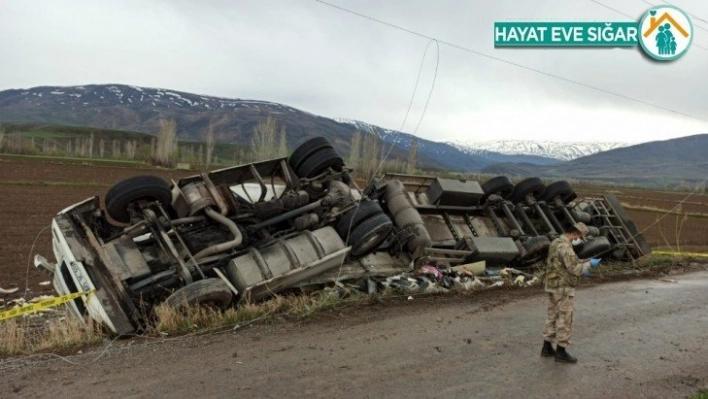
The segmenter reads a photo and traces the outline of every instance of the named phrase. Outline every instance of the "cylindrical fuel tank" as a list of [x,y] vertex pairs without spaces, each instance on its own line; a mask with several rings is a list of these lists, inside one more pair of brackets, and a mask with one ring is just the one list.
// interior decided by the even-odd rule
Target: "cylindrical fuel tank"
[[321,259],[347,247],[331,225],[320,229],[312,231],[304,231],[292,238],[279,240],[274,243],[259,249],[253,248],[247,253],[231,260],[226,267],[226,273],[228,278],[239,292],[243,292],[246,288],[286,273]]
[[393,217],[394,221],[399,228],[411,228],[415,237],[406,243],[408,250],[415,256],[420,255],[423,248],[432,246],[432,241],[423,221],[419,213],[412,204],[404,185],[398,180],[390,180],[387,185],[384,196],[388,208]]

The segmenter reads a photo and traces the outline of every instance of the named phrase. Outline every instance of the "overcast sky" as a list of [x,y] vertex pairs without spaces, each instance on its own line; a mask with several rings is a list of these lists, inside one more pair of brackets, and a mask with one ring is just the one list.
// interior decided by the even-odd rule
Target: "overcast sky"
[[[678,61],[660,63],[647,60],[639,47],[628,49],[546,49],[494,48],[493,23],[508,20],[573,21],[630,21],[627,17],[590,0],[559,1],[333,0],[329,2],[443,41],[699,118],[685,117],[441,44],[437,47],[428,40],[342,11],[312,0],[194,0],[52,1],[1,0],[0,5],[0,90],[53,85],[58,86],[113,83],[165,88],[206,95],[280,102],[325,117],[355,119],[412,133],[423,116],[416,135],[436,141],[479,141],[503,139],[570,141],[604,141],[645,142],[708,132],[708,0],[678,0],[669,2],[694,15],[694,46]],[[638,20],[650,6],[643,0],[597,0]],[[416,96],[412,96],[422,59],[423,66]],[[425,115],[423,110],[430,88],[434,87]],[[411,98],[414,102],[406,122],[402,127]]]

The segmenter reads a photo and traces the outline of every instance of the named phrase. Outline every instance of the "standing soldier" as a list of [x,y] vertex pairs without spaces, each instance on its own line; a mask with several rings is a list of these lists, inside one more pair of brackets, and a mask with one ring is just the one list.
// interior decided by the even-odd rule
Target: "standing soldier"
[[[544,334],[544,342],[541,355],[547,357],[554,356],[556,361],[576,364],[577,360],[565,350],[570,344],[570,338],[573,328],[573,319],[575,288],[578,284],[581,275],[587,274],[589,269],[598,267],[600,259],[594,258],[587,261],[581,261],[575,253],[571,245],[578,245],[585,240],[590,229],[583,223],[576,223],[564,234],[554,240],[549,247],[545,280],[545,290],[548,294],[549,302]],[[555,351],[552,345],[554,340],[557,346]]]

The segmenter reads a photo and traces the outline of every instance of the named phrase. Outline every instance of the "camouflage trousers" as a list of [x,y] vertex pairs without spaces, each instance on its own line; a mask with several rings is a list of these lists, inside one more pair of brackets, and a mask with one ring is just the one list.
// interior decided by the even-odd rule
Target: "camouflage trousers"
[[545,324],[544,339],[548,341],[553,342],[563,347],[570,347],[570,339],[573,329],[574,296],[552,293],[547,293],[549,299],[546,323]]

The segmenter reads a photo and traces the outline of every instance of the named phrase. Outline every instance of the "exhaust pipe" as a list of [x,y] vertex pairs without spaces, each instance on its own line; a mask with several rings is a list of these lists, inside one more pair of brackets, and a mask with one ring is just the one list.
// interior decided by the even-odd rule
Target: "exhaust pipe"
[[234,236],[233,240],[212,246],[206,248],[194,255],[194,259],[199,259],[235,248],[241,245],[243,237],[237,226],[233,221],[222,215],[211,207],[208,207],[204,209],[205,214],[218,222],[226,226]]

